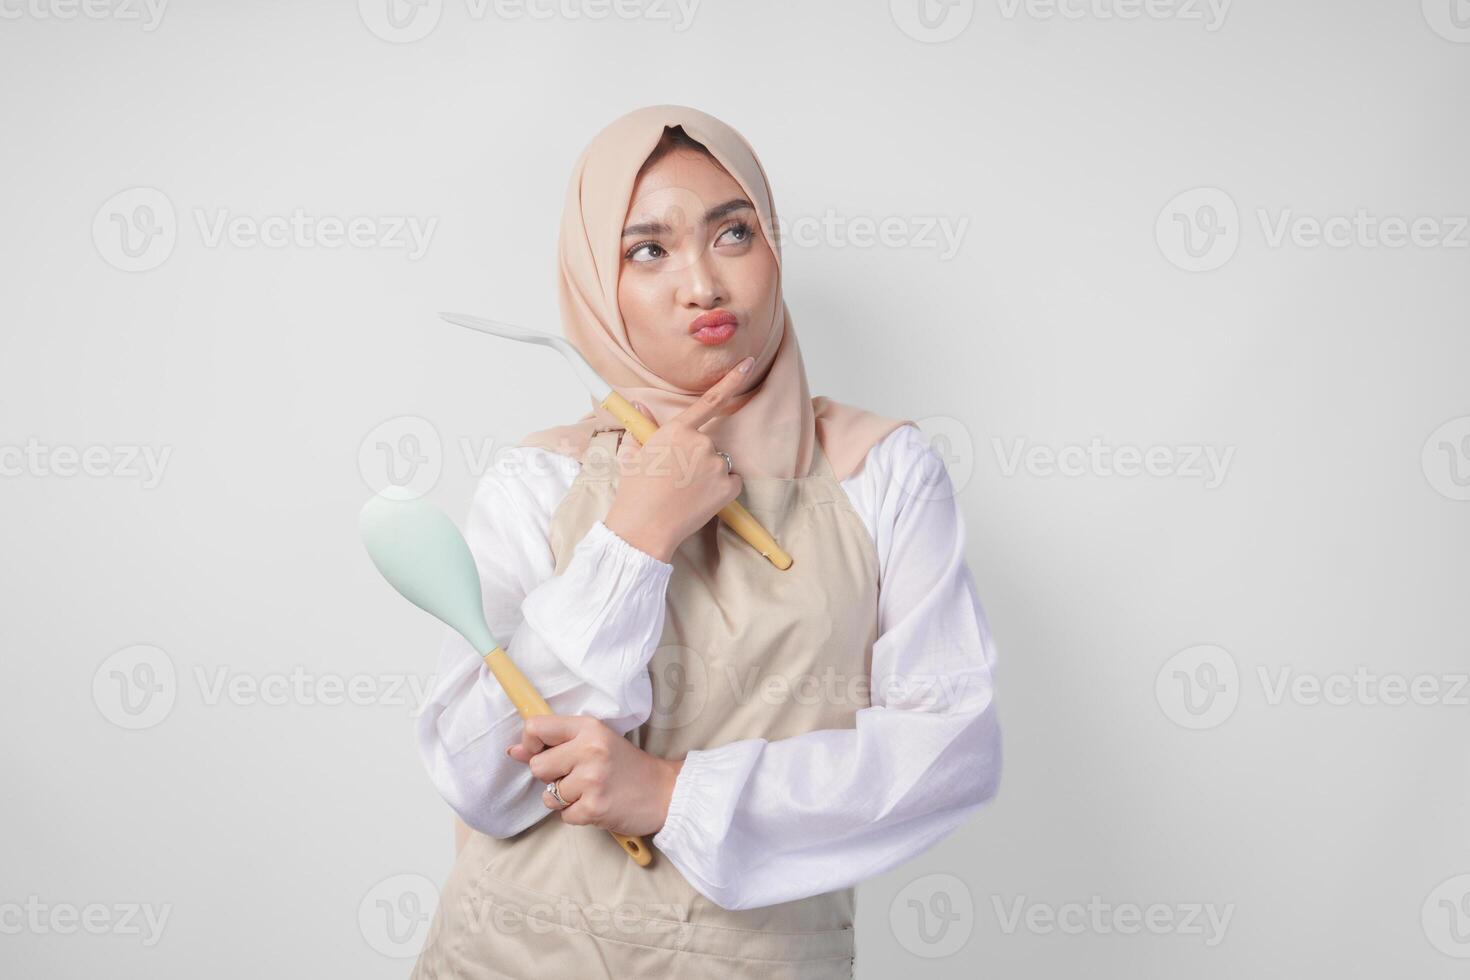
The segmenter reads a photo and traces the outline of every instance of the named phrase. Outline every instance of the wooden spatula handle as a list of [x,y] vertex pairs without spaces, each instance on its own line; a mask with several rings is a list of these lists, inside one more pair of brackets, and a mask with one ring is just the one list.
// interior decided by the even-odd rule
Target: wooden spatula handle
[[[504,649],[498,647],[482,657],[523,718],[539,715],[549,715],[553,713],[549,706],[526,677],[511,660]],[[652,858],[651,848],[641,838],[628,836],[609,831],[619,844],[639,866],[648,867]]]

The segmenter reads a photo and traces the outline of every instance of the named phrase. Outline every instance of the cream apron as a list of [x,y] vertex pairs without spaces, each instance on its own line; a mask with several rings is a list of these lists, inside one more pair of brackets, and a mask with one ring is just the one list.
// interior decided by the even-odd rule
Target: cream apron
[[[878,563],[872,539],[818,446],[809,475],[798,479],[744,478],[741,501],[793,556],[793,566],[780,572],[716,517],[684,541],[672,557],[664,633],[649,665],[655,702],[649,721],[626,735],[644,750],[670,760],[746,738],[780,739],[815,730],[855,728],[854,713],[868,704],[872,647],[877,635]],[[771,906],[727,911],[698,893],[655,847],[651,866],[637,867],[604,829],[566,824],[550,810],[548,816],[510,839],[472,832],[445,886],[412,977],[532,980],[631,980],[635,978],[807,980],[853,976],[855,893],[853,887]],[[559,575],[590,526],[609,512],[617,482],[616,449],[623,430],[610,428],[593,436],[577,478],[551,518],[550,539]]]

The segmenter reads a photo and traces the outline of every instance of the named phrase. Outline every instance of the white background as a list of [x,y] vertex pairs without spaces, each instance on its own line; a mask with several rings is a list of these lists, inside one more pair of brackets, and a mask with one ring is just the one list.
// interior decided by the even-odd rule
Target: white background
[[[70,7],[61,0],[0,0],[0,330],[0,586],[5,676],[0,686],[0,962],[8,976],[403,977],[451,857],[449,812],[426,781],[411,741],[412,688],[432,672],[441,629],[381,582],[357,541],[356,514],[393,452],[431,498],[460,519],[485,458],[529,431],[578,418],[587,398],[555,356],[449,328],[432,314],[450,308],[555,330],[554,245],[565,180],[582,145],[614,116],[649,102],[693,104],[735,125],[761,154],[783,223],[815,232],[785,243],[786,290],[814,392],[921,423],[948,455],[968,524],[968,557],[998,641],[1006,768],[999,799],[947,841],[859,890],[859,977],[1463,976],[1470,946],[1470,718],[1465,597],[1470,581],[1470,274],[1470,179],[1470,6],[1459,2],[1153,4],[1131,19],[1128,0],[932,4],[921,22],[913,4],[705,0],[686,24],[672,3],[630,18],[431,0],[394,31],[383,2],[227,3]],[[308,236],[277,247],[209,237],[220,216],[256,225],[299,210],[312,220],[366,217],[384,235],[397,215],[433,227],[422,256],[388,240],[331,248]],[[1284,676],[1330,681],[1358,670],[1439,691],[1427,704],[1382,704],[1356,683],[1338,705],[1276,688]],[[1421,243],[1390,247],[1366,231],[1314,246],[1309,226],[1359,214],[1421,223]],[[1093,440],[1104,449],[1163,447],[1154,474],[1046,466],[1046,451],[1077,463]],[[1172,927],[1129,932],[1088,906],[1161,906]],[[1231,455],[1214,481],[1188,466],[1189,446]],[[853,244],[865,224],[889,220],[890,244]],[[1231,916],[1222,936],[1186,910],[1194,904]],[[92,473],[67,474],[66,451],[94,448]],[[153,940],[126,906],[168,915]],[[333,683],[358,684],[360,704],[329,704]],[[128,454],[169,453],[156,480]],[[952,255],[925,225],[965,229]],[[129,259],[117,220],[136,221]]]

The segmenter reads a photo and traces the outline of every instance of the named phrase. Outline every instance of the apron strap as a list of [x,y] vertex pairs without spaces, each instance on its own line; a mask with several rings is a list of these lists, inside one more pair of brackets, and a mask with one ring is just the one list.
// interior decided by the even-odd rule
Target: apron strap
[[814,434],[812,458],[808,477],[823,476],[835,478],[835,474],[826,455],[821,446],[820,441]]
[[577,478],[583,482],[602,483],[610,483],[615,469],[617,454],[621,437],[626,431],[620,428],[596,430],[590,439],[581,461],[582,466]]

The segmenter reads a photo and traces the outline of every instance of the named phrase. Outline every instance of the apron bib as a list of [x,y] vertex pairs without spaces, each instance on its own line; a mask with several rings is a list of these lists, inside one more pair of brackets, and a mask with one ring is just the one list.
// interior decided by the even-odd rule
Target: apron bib
[[[654,704],[649,720],[626,736],[645,751],[670,760],[746,738],[781,739],[820,729],[854,729],[856,711],[870,704],[871,650],[877,635],[878,560],[873,540],[817,445],[809,475],[801,479],[745,478],[740,500],[794,557],[792,568],[780,572],[716,517],[684,541],[671,557],[664,632],[649,665]],[[636,978],[807,980],[850,978],[853,972],[855,893],[853,887],[766,907],[732,912],[700,895],[655,847],[649,867],[637,867],[604,829],[566,824],[550,810],[547,817],[513,837],[500,839],[472,831],[445,886],[412,977],[492,980],[632,980]],[[607,515],[617,486],[616,451],[623,429],[595,433],[573,484],[553,515],[549,534],[559,575],[590,526]]]

